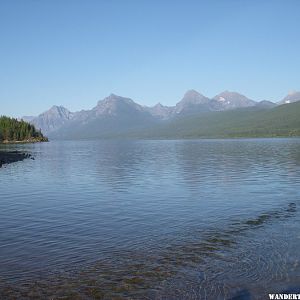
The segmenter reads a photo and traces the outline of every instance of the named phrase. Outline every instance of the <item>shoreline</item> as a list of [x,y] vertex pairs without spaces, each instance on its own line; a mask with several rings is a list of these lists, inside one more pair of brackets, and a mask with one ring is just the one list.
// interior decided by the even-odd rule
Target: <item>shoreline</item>
[[21,144],[38,143],[49,142],[49,140],[47,139],[43,140],[35,139],[29,139],[27,140],[17,141],[13,141],[5,140],[1,141],[0,144]]
[[33,158],[31,154],[17,151],[6,151],[0,150],[0,168],[4,165],[5,165],[16,162],[25,160],[26,159],[30,158],[34,159]]

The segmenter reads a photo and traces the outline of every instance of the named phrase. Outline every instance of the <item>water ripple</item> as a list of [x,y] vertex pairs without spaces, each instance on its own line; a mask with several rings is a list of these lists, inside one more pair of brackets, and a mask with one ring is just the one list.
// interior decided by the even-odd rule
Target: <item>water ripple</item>
[[31,152],[37,159],[10,165],[0,171],[1,192],[0,205],[0,299],[60,299],[233,299],[237,297],[264,299],[266,292],[282,291],[292,286],[300,286],[299,248],[300,244],[299,227],[300,139],[269,139],[263,140],[146,141],[103,141],[57,142],[46,144],[7,146]]

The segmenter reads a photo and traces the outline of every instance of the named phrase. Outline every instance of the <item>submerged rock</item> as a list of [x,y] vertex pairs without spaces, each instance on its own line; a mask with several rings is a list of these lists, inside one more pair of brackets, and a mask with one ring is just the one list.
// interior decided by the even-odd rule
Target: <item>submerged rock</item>
[[27,158],[32,158],[31,154],[17,151],[0,151],[0,168],[5,164],[14,163],[12,162],[22,161]]

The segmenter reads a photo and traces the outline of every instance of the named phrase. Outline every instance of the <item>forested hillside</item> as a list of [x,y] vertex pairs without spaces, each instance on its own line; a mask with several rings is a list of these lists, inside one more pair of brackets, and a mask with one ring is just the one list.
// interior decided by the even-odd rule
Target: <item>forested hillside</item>
[[34,126],[22,120],[20,121],[16,120],[18,119],[10,118],[5,116],[1,116],[0,119],[0,142],[16,142],[20,141],[21,142],[23,141],[30,142],[47,141],[47,138],[43,136],[41,132],[36,130]]
[[187,138],[214,138],[257,137],[281,137],[300,136],[300,102],[296,102],[289,104],[281,105],[272,109],[262,109],[252,108],[218,112],[201,113],[196,115],[175,119],[162,125],[157,126],[145,131],[130,134],[133,137],[168,139]]

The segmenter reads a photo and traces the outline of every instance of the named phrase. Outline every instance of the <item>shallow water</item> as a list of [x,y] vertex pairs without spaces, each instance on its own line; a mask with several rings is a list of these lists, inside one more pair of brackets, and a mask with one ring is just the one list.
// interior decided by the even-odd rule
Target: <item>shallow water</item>
[[297,289],[300,285],[300,212],[300,139],[240,139],[234,140],[138,141],[72,141],[27,145],[14,145],[0,146],[9,149],[20,149],[30,152],[36,159],[8,165],[0,171],[0,298],[53,298],[66,297],[78,299],[133,299],[266,299],[268,293]]

